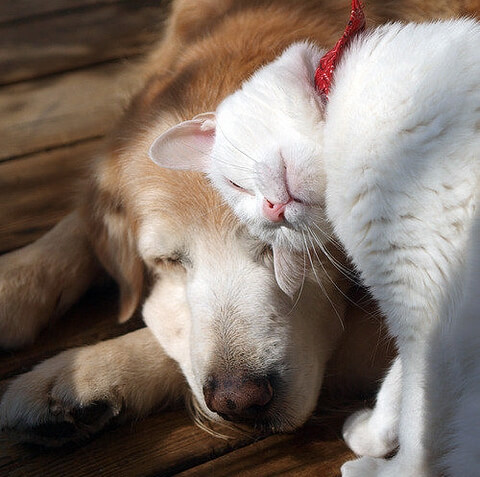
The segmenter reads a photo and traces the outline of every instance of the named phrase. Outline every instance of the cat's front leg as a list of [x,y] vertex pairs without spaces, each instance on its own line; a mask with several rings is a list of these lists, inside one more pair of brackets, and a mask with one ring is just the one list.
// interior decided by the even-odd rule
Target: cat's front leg
[[98,432],[114,419],[143,416],[155,406],[183,396],[185,391],[184,379],[175,362],[165,354],[163,349],[147,327],[120,337],[93,345],[68,350],[39,364],[33,370],[14,379],[3,396],[0,405],[0,429],[14,439],[23,442],[31,442],[49,446],[58,446],[67,442],[83,440]]
[[348,446],[359,456],[383,457],[393,451],[398,446],[398,429],[400,413],[402,377],[402,368],[401,359],[397,357],[390,368],[378,393],[374,409],[365,408],[355,413],[347,419],[343,427],[343,437]]
[[395,457],[391,460],[387,460],[380,458],[366,456],[355,460],[349,461],[342,465],[341,470],[341,477],[405,477],[424,476],[424,473],[418,473],[418,469],[414,466],[410,465],[406,462],[399,463]]
[[391,459],[386,459],[370,457],[365,457],[345,463],[342,467],[342,477],[430,477],[424,443],[425,417],[425,361],[428,347],[425,340],[418,339],[399,346],[400,357],[402,361],[401,402],[398,437],[400,446],[398,453]]

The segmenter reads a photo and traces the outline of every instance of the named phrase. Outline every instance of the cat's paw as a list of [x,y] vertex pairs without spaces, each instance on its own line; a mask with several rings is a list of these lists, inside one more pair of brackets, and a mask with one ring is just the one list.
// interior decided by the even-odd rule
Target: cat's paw
[[348,461],[342,465],[341,470],[341,477],[374,477],[378,475],[378,471],[381,464],[382,459],[367,457],[362,457],[355,460]]
[[411,460],[397,456],[389,460],[371,457],[362,457],[358,459],[346,462],[341,468],[341,476],[344,477],[429,477],[429,475],[423,467],[415,465],[414,460]]
[[75,361],[82,356],[75,356],[83,350],[70,350],[46,361],[27,373],[15,379],[4,394],[0,403],[0,429],[14,440],[50,446],[57,446],[70,442],[82,441],[104,428],[122,409],[122,399],[118,396],[112,383],[100,373],[96,377],[87,359],[83,370],[81,364]]
[[375,411],[372,409],[363,409],[350,416],[345,422],[343,428],[343,438],[352,451],[361,456],[383,457],[390,453],[397,447],[398,443],[397,429],[396,425],[389,420],[372,419]]

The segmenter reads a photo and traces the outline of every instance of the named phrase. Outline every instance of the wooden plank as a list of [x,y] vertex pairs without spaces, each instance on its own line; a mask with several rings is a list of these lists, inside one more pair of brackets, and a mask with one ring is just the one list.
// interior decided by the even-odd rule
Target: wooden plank
[[0,253],[28,244],[39,237],[49,229],[71,210],[76,192],[76,183],[83,174],[89,157],[93,156],[100,148],[101,140],[94,140],[81,144],[2,163],[0,163],[0,234]]
[[71,143],[75,141],[102,136],[112,127],[112,123],[121,113],[126,91],[130,90],[135,82],[133,69],[114,63],[43,79],[5,87],[0,89],[0,136],[2,140],[2,147],[0,151],[0,160],[5,159]]
[[0,435],[0,474],[11,477],[44,475],[50,477],[90,477],[95,474],[104,477],[135,477],[155,475],[164,477],[175,474],[179,471],[215,456],[220,455],[243,443],[241,439],[227,441],[213,437],[193,425],[185,410],[159,413],[139,422],[127,424],[107,432],[85,445],[51,450],[15,445]]
[[350,451],[340,437],[341,421],[337,419],[335,424],[321,425],[306,424],[307,426],[293,434],[287,435],[274,435],[254,444],[239,449],[178,474],[178,477],[228,477],[232,476],[241,477],[271,477],[283,475],[302,477],[320,476],[325,477],[339,477],[341,465],[347,460],[354,458],[354,454]]
[[0,3],[0,23],[23,20],[39,15],[51,14],[51,13],[94,5],[117,2],[122,0],[50,0],[46,1],[30,0],[3,0]]
[[144,52],[151,43],[158,38],[166,8],[164,1],[154,0],[137,0],[133,2],[118,2],[55,15],[35,18],[27,22],[0,25],[0,84],[16,82],[110,60],[135,55]]

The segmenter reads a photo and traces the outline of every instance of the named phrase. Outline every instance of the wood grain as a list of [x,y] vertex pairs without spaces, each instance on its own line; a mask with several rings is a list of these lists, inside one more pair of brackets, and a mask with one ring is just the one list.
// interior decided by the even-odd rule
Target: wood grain
[[133,2],[123,2],[95,5],[87,9],[68,11],[52,16],[36,17],[26,22],[0,25],[0,85],[33,78],[119,58],[123,58],[144,52],[153,41],[159,37],[166,9],[164,0],[137,0]]
[[310,424],[293,434],[289,435],[275,435],[261,441],[234,451],[178,474],[179,477],[228,477],[232,476],[241,477],[271,477],[283,475],[302,477],[320,476],[325,477],[339,477],[341,465],[347,460],[355,457],[339,437],[342,422],[337,418],[332,424],[314,426]]
[[97,475],[104,477],[136,477],[154,475],[164,477],[177,474],[181,470],[185,469],[231,450],[233,445],[240,446],[249,443],[238,439],[227,441],[213,437],[193,425],[184,410],[158,413],[143,421],[123,425],[108,431],[91,442],[80,446],[51,450],[15,445],[0,436],[0,474],[11,477],[44,475],[50,477],[63,477],[67,476],[86,477]]
[[50,0],[46,1],[30,0],[3,0],[0,4],[0,24],[8,22],[27,20],[35,16],[56,13],[60,11],[75,9],[93,5],[114,3],[122,0]]
[[17,160],[0,163],[0,237],[0,253],[8,251],[25,245],[38,238],[55,224],[72,209],[79,179],[84,175],[88,158],[93,156],[101,148],[101,141],[95,140],[81,144],[66,147],[45,153],[36,154]]
[[134,69],[116,63],[93,67],[89,69],[5,87],[0,89],[0,136],[3,140],[0,152],[0,160],[27,154],[89,138],[96,138],[105,134],[112,126],[114,121],[120,114],[128,91],[133,88],[135,81]]

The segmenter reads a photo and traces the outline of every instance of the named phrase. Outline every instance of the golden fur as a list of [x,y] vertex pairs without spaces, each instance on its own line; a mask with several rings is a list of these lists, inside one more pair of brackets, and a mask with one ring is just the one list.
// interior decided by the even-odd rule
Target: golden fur
[[[155,137],[175,124],[206,111],[212,111],[225,96],[231,93],[260,66],[272,60],[294,41],[309,40],[326,47],[331,46],[343,30],[349,10],[349,0],[177,0],[173,4],[163,39],[141,65],[135,65],[144,87],[133,99],[124,116],[111,135],[103,153],[92,164],[88,181],[79,199],[78,209],[42,239],[26,248],[0,258],[0,346],[11,348],[27,345],[54,315],[74,303],[93,279],[98,269],[97,259],[119,285],[121,297],[120,321],[128,319],[138,307],[148,284],[146,278],[154,267],[166,274],[175,264],[171,257],[152,257],[153,265],[140,253],[139,244],[150,219],[160,213],[172,231],[188,226],[191,231],[214,237],[219,248],[221,241],[239,227],[234,216],[200,174],[158,169],[148,158],[148,150]],[[101,400],[109,403],[108,412],[98,421],[102,424],[126,406],[134,416],[144,413],[163,400],[184,396],[185,385],[176,363],[178,348],[167,355],[148,329],[90,347],[66,351],[13,381],[0,406],[0,424],[20,438],[50,444],[63,443],[62,437],[54,440],[31,434],[34,426],[51,418],[48,406],[56,405],[55,423],[70,416],[70,409]],[[392,20],[417,20],[479,13],[479,1],[372,0],[367,3],[367,15],[370,25]],[[365,350],[355,348],[376,324],[371,321],[357,309],[345,318],[357,324],[355,338],[343,338],[348,345],[335,362],[336,374],[346,369],[351,373],[355,362]],[[167,302],[159,312],[167,321],[187,316],[188,311],[172,302],[170,308]],[[330,282],[326,286],[342,310],[347,305]],[[338,286],[345,292],[348,286],[330,265]],[[180,278],[172,278],[171,294],[177,293]],[[99,427],[84,428],[79,438],[97,431]],[[332,328],[332,348],[342,332]],[[185,330],[180,328],[170,330],[172,337],[179,337]],[[19,299],[25,294],[33,298],[28,301]],[[71,243],[78,243],[77,251],[72,251]],[[100,363],[116,363],[110,367]],[[374,343],[378,337],[372,333]]]
[[[141,192],[150,189],[175,188],[179,182],[191,180],[191,196],[196,198],[195,187],[199,187],[205,195],[206,183],[197,177],[193,179],[181,173],[159,169],[147,159],[147,152],[154,138],[178,122],[189,119],[202,112],[215,110],[220,101],[235,90],[260,66],[274,59],[291,43],[301,40],[309,40],[321,45],[332,45],[343,29],[349,3],[335,0],[287,0],[265,1],[201,0],[197,1],[181,0],[174,3],[164,39],[146,60],[143,68],[149,76],[143,89],[133,99],[124,117],[111,137],[111,145],[107,156],[101,159],[101,164],[95,164],[89,191],[85,196],[89,201],[83,206],[85,221],[91,224],[91,235],[98,256],[105,267],[120,284],[122,291],[122,319],[127,319],[134,311],[141,295],[137,290],[141,285],[139,266],[134,262],[135,252],[127,232],[134,233],[138,216],[148,215],[148,201],[142,201]],[[371,26],[391,20],[418,21],[426,19],[478,14],[480,6],[479,0],[452,1],[388,0],[368,1],[367,20]],[[95,218],[104,217],[108,214],[117,214],[126,220],[116,233],[103,230]],[[178,200],[178,211],[181,215],[190,209],[181,190],[172,189],[172,193]],[[212,204],[218,202],[214,192],[210,191]]]

